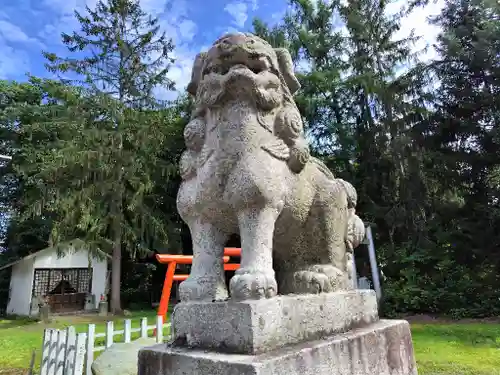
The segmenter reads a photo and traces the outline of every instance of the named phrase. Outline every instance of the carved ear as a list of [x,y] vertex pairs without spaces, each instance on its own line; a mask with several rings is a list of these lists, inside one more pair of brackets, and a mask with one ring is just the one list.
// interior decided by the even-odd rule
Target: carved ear
[[301,86],[294,73],[293,68],[293,64],[292,59],[288,50],[284,48],[275,48],[275,52],[277,56],[279,67],[285,81],[292,95],[299,90]]
[[195,97],[196,95],[199,83],[200,82],[206,55],[206,52],[200,52],[196,57],[194,62],[191,76],[191,80],[187,87],[187,92]]

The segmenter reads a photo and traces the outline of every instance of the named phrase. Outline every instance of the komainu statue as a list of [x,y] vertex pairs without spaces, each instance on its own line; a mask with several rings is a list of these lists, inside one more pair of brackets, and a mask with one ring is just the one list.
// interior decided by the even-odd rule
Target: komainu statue
[[287,50],[274,48],[263,40],[249,33],[238,33],[224,36],[215,42],[208,52],[196,56],[188,92],[195,97],[195,108],[184,132],[186,148],[180,163],[182,182],[177,199],[179,213],[191,230],[194,257],[190,277],[180,285],[180,300],[223,300],[228,298],[222,262],[223,248],[231,234],[240,233],[242,251],[241,266],[230,282],[230,296],[235,300],[269,298],[278,294],[297,294],[339,291],[352,288],[352,252],[364,235],[364,223],[355,215],[356,191],[349,183],[335,178],[325,165],[309,154],[309,147],[304,135],[302,120],[293,98],[300,85],[294,74],[291,57]]

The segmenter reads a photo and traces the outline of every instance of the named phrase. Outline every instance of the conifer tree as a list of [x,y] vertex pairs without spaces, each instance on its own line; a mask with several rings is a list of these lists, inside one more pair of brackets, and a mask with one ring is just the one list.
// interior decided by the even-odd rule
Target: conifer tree
[[[150,248],[151,244],[164,246],[169,237],[175,230],[165,223],[153,196],[154,180],[161,174],[167,180],[170,169],[161,157],[167,135],[178,122],[168,110],[159,111],[160,103],[155,96],[155,89],[171,90],[174,83],[166,76],[172,59],[169,55],[173,49],[172,41],[160,30],[158,19],[148,16],[141,8],[139,0],[100,0],[94,9],[86,8],[87,15],[74,12],[82,31],[62,35],[62,39],[69,52],[69,57],[61,57],[45,52],[49,71],[60,74],[64,82],[80,83],[82,89],[77,92],[65,93],[64,106],[59,106],[53,119],[24,129],[24,133],[51,132],[56,135],[51,145],[33,145],[25,151],[24,171],[34,179],[48,184],[37,203],[58,212],[58,218],[54,223],[51,238],[54,244],[62,244],[69,240],[79,239],[83,245],[92,250],[99,249],[112,253],[111,312],[121,312],[120,290],[122,250],[133,252]],[[71,129],[71,138],[62,132],[62,128]]]
[[343,86],[340,76],[349,67],[342,59],[345,48],[339,26],[336,22],[340,2],[333,1],[289,0],[290,8],[281,23],[271,28],[260,20],[253,20],[254,32],[275,47],[287,47],[290,51],[296,67],[296,73],[302,87],[295,97],[298,107],[303,117],[305,127],[310,139],[313,153],[320,155],[326,159],[335,159],[334,171],[343,170],[349,165],[349,157],[352,157],[352,138],[350,132],[344,124],[349,125],[343,117],[345,113],[343,106],[345,98]]
[[[421,232],[425,230],[425,217],[429,202],[425,201],[426,193],[425,176],[422,159],[424,155],[411,137],[413,129],[429,117],[424,102],[426,81],[411,46],[417,39],[412,36],[398,40],[396,34],[401,27],[402,18],[407,12],[389,15],[388,2],[383,0],[314,1],[308,0],[290,0],[291,9],[282,22],[271,31],[263,28],[261,23],[256,24],[256,30],[267,39],[278,40],[279,32],[284,32],[294,52],[296,62],[308,68],[300,76],[302,89],[297,96],[297,102],[305,121],[315,151],[336,174],[353,182],[359,193],[359,209],[365,221],[377,223],[378,241],[384,244],[379,253],[386,265],[385,274],[397,279],[401,277],[402,258],[409,258],[422,239]],[[407,72],[401,71],[404,64]]]
[[[454,246],[443,246],[441,250],[442,263],[451,265],[447,268],[448,284],[453,286],[453,293],[446,306],[464,304],[463,300],[474,301],[475,315],[499,314],[500,255],[499,247],[500,237],[497,229],[500,225],[500,130],[500,5],[497,1],[481,0],[447,0],[441,14],[433,20],[442,30],[438,37],[436,46],[439,57],[430,65],[439,82],[434,105],[436,110],[433,120],[425,130],[427,146],[439,151],[439,162],[433,169],[440,179],[439,189],[442,196],[451,196],[445,207],[446,214],[438,225],[443,241]],[[457,314],[471,314],[471,309],[457,309]],[[468,278],[467,288],[462,287],[465,274]],[[455,289],[463,288],[460,293],[454,293]],[[440,310],[446,307],[438,304]]]
[[62,40],[74,57],[59,57],[55,54],[46,52],[44,54],[48,61],[46,65],[49,71],[56,73],[75,73],[81,83],[100,93],[110,94],[126,105],[142,107],[156,103],[153,91],[158,87],[169,90],[173,89],[174,85],[167,75],[169,67],[173,60],[169,55],[174,50],[173,41],[160,30],[159,19],[146,14],[141,8],[139,0],[99,0],[95,9],[86,8],[87,16],[75,10],[75,16],[81,27],[81,32],[76,31],[71,34],[62,33]]

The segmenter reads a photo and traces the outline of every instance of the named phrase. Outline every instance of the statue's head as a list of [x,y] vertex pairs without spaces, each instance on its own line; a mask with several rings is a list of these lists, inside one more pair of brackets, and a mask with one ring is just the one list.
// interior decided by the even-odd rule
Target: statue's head
[[301,87],[294,74],[292,61],[289,52],[285,49],[274,48],[264,40],[250,33],[236,33],[226,35],[216,41],[208,51],[198,54],[194,63],[191,80],[187,88],[188,92],[195,97],[198,104],[202,106],[209,106],[236,98],[240,101],[250,101],[265,109],[271,109],[280,103],[284,95],[292,95]]

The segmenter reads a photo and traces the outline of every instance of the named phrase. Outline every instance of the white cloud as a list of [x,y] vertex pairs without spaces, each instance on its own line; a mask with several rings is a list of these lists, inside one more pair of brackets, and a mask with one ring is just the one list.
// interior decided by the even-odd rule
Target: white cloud
[[259,8],[258,1],[259,0],[250,0],[249,3],[252,10],[255,11]]
[[[421,37],[419,41],[412,47],[415,52],[428,48],[428,50],[420,56],[420,60],[427,61],[436,58],[436,52],[433,46],[440,31],[439,26],[429,24],[428,18],[439,14],[444,6],[444,0],[438,0],[429,3],[426,7],[416,7],[411,13],[402,20],[401,24],[401,28],[395,36],[395,39],[402,39],[410,36],[413,30],[415,36]],[[391,4],[391,13],[399,12],[406,5],[406,1],[400,0]]]
[[[400,40],[409,37],[414,30],[414,36],[422,38],[413,46],[413,52],[421,51],[427,48],[429,49],[419,57],[423,61],[427,61],[436,57],[436,51],[432,46],[435,42],[440,31],[439,27],[429,23],[428,18],[439,14],[444,6],[444,0],[434,0],[424,7],[417,7],[413,9],[411,13],[401,20],[401,28],[394,36],[394,40]],[[407,8],[408,4],[408,0],[396,0],[389,3],[387,9],[387,15],[395,15],[403,9]],[[347,0],[341,0],[342,5],[347,5]],[[345,27],[341,27],[342,31],[347,34]],[[318,0],[313,0],[313,4],[317,4]]]
[[[168,73],[168,77],[175,82],[176,88],[176,92],[170,92],[161,87],[156,90],[157,96],[162,99],[173,99],[177,97],[179,93],[184,91],[190,79],[193,61],[199,50],[193,48],[190,44],[197,32],[198,27],[194,21],[189,18],[188,5],[188,0],[175,0],[170,3],[167,10],[164,14],[160,15],[161,28],[166,32],[166,35],[172,39],[176,47],[171,55],[175,60]],[[162,0],[164,5],[166,0]]]
[[175,82],[176,88],[176,92],[168,91],[162,87],[158,87],[155,91],[158,98],[162,99],[167,100],[175,99],[179,94],[185,91],[186,87],[190,80],[192,66],[196,53],[181,53],[176,55],[176,61],[169,71],[168,76],[171,80]]
[[38,44],[40,43],[37,39],[30,37],[19,27],[8,21],[4,20],[0,20],[0,36],[4,41],[12,43],[33,43]]
[[[157,96],[162,99],[174,99],[179,93],[183,91],[189,82],[193,62],[198,50],[193,50],[189,42],[193,40],[198,30],[196,23],[189,18],[188,0],[141,0],[141,7],[147,13],[159,18],[161,31],[165,31],[166,35],[174,41],[175,49],[171,56],[176,59],[168,74],[169,78],[173,80],[176,84],[177,92],[170,92],[165,89],[160,87],[156,91]],[[60,42],[60,36],[61,32],[69,32],[79,29],[79,25],[73,15],[74,8],[82,12],[87,4],[91,9],[95,8],[96,0],[44,0],[43,4],[51,9],[56,13],[57,17],[56,21],[51,24],[45,26],[38,36],[47,41]]]
[[[175,82],[178,92],[183,91],[189,82],[193,63],[196,54],[201,51],[207,50],[210,46],[203,46],[202,48],[194,50],[190,48],[187,42],[195,36],[197,27],[195,23],[187,17],[187,4],[186,0],[182,0],[174,3],[172,10],[168,12],[168,19],[163,21],[163,25],[168,35],[171,36],[176,44],[175,57],[176,61],[169,73],[169,77]],[[417,51],[428,45],[433,44],[439,31],[437,27],[429,25],[426,19],[428,16],[438,14],[442,8],[443,4],[443,0],[438,0],[437,3],[433,3],[423,8],[416,8],[402,23],[403,27],[395,37],[402,38],[409,35],[412,29],[416,29],[416,35],[422,35],[422,40],[414,47]],[[249,8],[254,9],[258,7],[257,1],[249,0],[249,3],[239,2],[234,2],[227,4],[224,10],[230,14],[236,27],[230,27],[225,29],[225,33],[236,32],[238,27],[243,28],[248,18],[248,12]],[[177,94],[159,90],[158,94],[165,99],[173,99]],[[433,57],[433,49],[430,49],[426,55],[421,58],[429,59]],[[403,5],[404,1],[400,0],[395,4]],[[299,65],[298,68],[303,69],[306,67]],[[282,17],[284,13],[280,12],[279,16]],[[146,0],[151,2],[155,0]]]
[[179,31],[180,39],[182,40],[186,40],[193,39],[194,36],[197,32],[197,27],[196,23],[189,19],[182,20],[178,27]]
[[140,0],[140,4],[143,10],[147,13],[157,17],[158,16],[165,10],[166,1],[164,0]]
[[3,38],[5,40],[9,42],[28,42],[30,39],[26,33],[22,29],[15,25],[9,22],[4,20],[0,20],[0,34]]
[[247,4],[243,2],[238,2],[237,1],[226,4],[224,10],[228,13],[233,17],[233,22],[237,27],[243,28],[248,18],[248,8]]
[[[444,0],[437,0],[430,2],[426,7],[415,7],[411,13],[401,20],[401,28],[393,37],[394,40],[400,40],[409,37],[414,30],[414,36],[421,38],[412,47],[414,53],[422,52],[418,56],[420,61],[429,61],[437,57],[436,51],[433,46],[440,31],[440,27],[430,24],[428,18],[440,14],[444,4]],[[407,0],[397,0],[389,4],[387,14],[395,14],[399,12],[407,6]],[[271,15],[271,25],[275,25],[281,23],[284,16],[289,9],[285,8],[281,11]],[[309,71],[311,67],[310,61],[301,60],[295,63],[295,70],[302,72]],[[341,31],[343,35],[348,36],[348,31],[343,22],[337,23],[334,22],[334,29]],[[401,67],[400,71],[405,71],[408,67],[405,65]],[[347,5],[347,0],[340,0],[343,5]],[[318,0],[312,0],[313,4],[317,4]]]
[[43,0],[42,5],[51,10],[52,15],[55,16],[55,20],[51,23],[45,25],[43,29],[39,32],[38,36],[47,43],[54,44],[62,43],[61,38],[61,33],[64,32],[69,33],[80,28],[78,22],[74,16],[74,12],[77,11],[83,14],[87,5],[90,9],[94,9],[98,0]]
[[282,20],[285,15],[288,8],[286,8],[281,11],[271,14],[271,25],[273,25],[277,24]]
[[38,33],[38,37],[39,37],[44,40],[49,40],[56,36],[59,37],[61,36],[57,35],[58,31],[57,27],[52,24],[46,24],[42,30]]
[[14,76],[19,76],[20,74],[28,72],[29,68],[29,58],[26,52],[21,50],[15,49],[5,44],[4,41],[0,40],[0,49],[2,52],[0,55],[0,79],[8,79]]
[[28,72],[30,67],[30,61],[28,53],[24,49],[24,47],[31,47],[35,46],[36,49],[43,47],[43,44],[37,39],[31,37],[27,34],[18,26],[10,22],[7,14],[2,14],[3,20],[0,20],[0,51],[3,51],[0,55],[0,79],[7,79],[13,76],[18,77],[23,74]]
[[232,34],[240,32],[241,31],[237,28],[230,26],[224,29],[220,29],[223,30],[225,30],[219,35],[222,36],[226,34]]
[[55,12],[60,15],[73,15],[75,10],[79,11],[83,11],[86,5],[91,9],[95,8],[98,0],[43,0],[42,5],[49,8]]
[[[48,42],[61,42],[61,33],[64,32],[68,33],[74,30],[79,29],[79,25],[74,15],[75,10],[81,13],[85,13],[86,6],[90,9],[95,9],[98,0],[43,0],[43,5],[52,10],[52,11],[56,18],[52,24],[48,24],[40,31],[39,36]],[[154,17],[157,17],[165,10],[166,0],[141,0],[140,2],[143,10]]]

